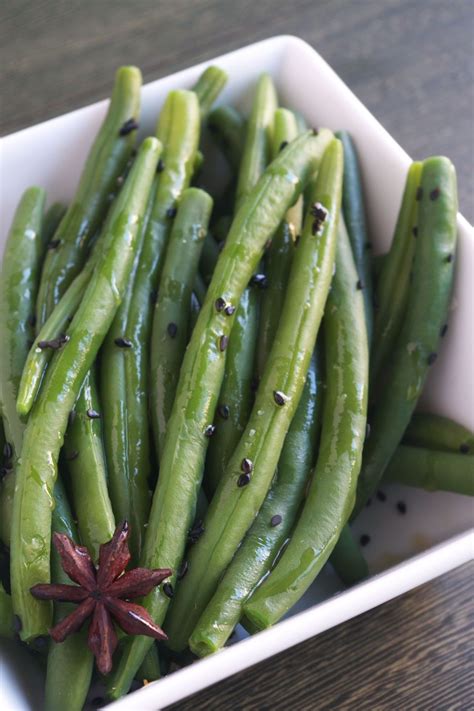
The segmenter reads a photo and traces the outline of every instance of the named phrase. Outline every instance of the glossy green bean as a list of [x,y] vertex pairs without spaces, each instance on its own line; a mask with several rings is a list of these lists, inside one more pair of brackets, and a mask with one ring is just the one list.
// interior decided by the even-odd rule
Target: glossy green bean
[[[317,169],[323,153],[332,137],[331,132],[323,128],[316,137],[311,132],[301,136],[285,149],[269,167],[237,213],[215,271],[184,359],[160,468],[160,473],[148,524],[142,565],[153,567],[167,565],[176,572],[182,558],[188,531],[193,520],[197,496],[200,487],[207,442],[204,431],[213,420],[225,367],[225,344],[231,330],[234,318],[216,310],[215,300],[222,298],[230,305],[237,304],[262,254],[265,243],[277,227],[289,206],[295,202],[310,177]],[[150,644],[149,639],[138,637],[128,643],[108,686],[110,695],[115,698],[126,692]],[[161,590],[150,594],[144,602],[155,620],[162,622],[170,600]]]
[[43,248],[46,249],[50,242],[66,211],[66,206],[61,203],[56,202],[49,207],[45,213],[42,225],[41,238],[43,244]]
[[151,378],[151,408],[156,450],[161,458],[168,422],[175,397],[181,365],[188,340],[189,318],[189,307],[193,285],[198,268],[199,259],[207,231],[213,203],[212,198],[205,192],[197,188],[188,188],[183,192],[169,241],[161,276],[159,295],[154,311],[151,344],[150,370]]
[[107,113],[89,153],[74,197],[54,235],[43,267],[36,308],[37,326],[41,327],[75,276],[79,273],[85,260],[90,240],[99,228],[106,215],[110,202],[108,197],[116,191],[117,180],[124,172],[135,142],[136,127],[140,109],[141,72],[135,67],[122,67],[117,71],[114,88]]
[[98,558],[99,546],[111,539],[115,530],[115,521],[107,484],[107,469],[102,434],[102,409],[99,403],[94,369],[86,377],[72,412],[63,447],[69,473],[74,508],[82,543],[88,548],[96,562]]
[[446,417],[423,412],[416,412],[413,416],[403,436],[403,444],[421,447],[426,447],[437,451],[458,452],[465,454],[474,454],[474,433],[468,429]]
[[[204,523],[205,532],[189,551],[189,569],[183,584],[178,587],[166,624],[170,647],[178,651],[184,648],[199,618],[215,591],[217,584],[258,512],[271,484],[288,429],[300,399],[329,289],[333,270],[342,187],[343,156],[341,143],[333,138],[326,151],[313,187],[311,202],[300,243],[294,257],[281,317],[249,420],[212,499]],[[314,210],[325,214],[318,223]],[[298,138],[289,145],[297,145]]]
[[377,308],[375,312],[374,339],[371,357],[371,387],[375,388],[380,377],[382,392],[385,379],[384,370],[388,362],[406,313],[409,291],[409,282],[415,250],[414,228],[416,230],[418,207],[416,196],[420,183],[422,168],[422,162],[413,162],[409,169],[392,242],[389,252],[383,259],[377,279]]
[[384,482],[394,482],[431,491],[447,491],[470,496],[474,496],[474,456],[440,450],[434,450],[424,447],[400,445],[396,450],[385,471]]
[[326,373],[321,438],[318,457],[307,498],[289,543],[274,570],[244,605],[245,616],[259,629],[274,624],[298,601],[314,580],[331,553],[351,512],[355,499],[357,477],[360,469],[366,426],[368,379],[368,341],[366,332],[364,304],[361,292],[357,287],[358,276],[348,236],[341,221],[336,254],[336,269],[325,312],[324,333]]
[[366,211],[358,158],[352,138],[347,131],[338,131],[336,135],[342,143],[344,148],[344,181],[342,205],[345,224],[350,239],[359,280],[359,285],[363,292],[369,347],[372,341],[373,323],[373,299],[371,249],[366,222]]
[[231,106],[225,105],[215,108],[209,115],[207,125],[212,135],[225,157],[232,171],[236,174],[238,173],[242,154],[245,134],[245,121],[239,112]]
[[214,103],[226,84],[228,79],[227,72],[216,66],[209,66],[203,72],[194,86],[193,89],[197,96],[199,101],[201,115],[204,119],[211,109]]
[[363,580],[369,576],[369,572],[368,565],[359,546],[352,533],[348,523],[343,528],[329,559],[337,575],[346,586],[351,586]]
[[32,597],[29,591],[33,584],[49,582],[49,568],[53,487],[57,474],[57,462],[69,416],[86,375],[94,360],[122,299],[133,262],[139,230],[160,151],[159,141],[149,137],[143,142],[133,166],[107,221],[107,230],[110,235],[109,247],[100,258],[80,305],[68,330],[68,342],[55,355],[50,365],[40,398],[36,402],[30,414],[23,439],[24,455],[19,462],[16,472],[16,485],[13,509],[11,548],[11,573],[13,606],[22,623],[21,638],[28,640],[46,632],[51,616],[51,605]]
[[423,387],[430,366],[436,358],[441,332],[447,319],[454,274],[453,269],[457,235],[456,221],[457,207],[456,177],[454,167],[447,158],[435,157],[424,160],[418,197],[418,237],[416,241],[412,280],[409,287],[408,304],[404,321],[393,350],[390,365],[386,372],[384,391],[371,416],[371,434],[366,444],[354,515],[358,514],[375,490],[408,425]]
[[218,650],[224,645],[240,619],[244,603],[255,587],[269,572],[280,550],[289,536],[302,501],[309,472],[314,462],[319,424],[319,413],[321,402],[321,387],[316,360],[313,356],[299,404],[289,429],[278,464],[276,478],[255,520],[219,584],[215,593],[199,619],[189,641],[190,649],[199,656],[204,656]]
[[0,276],[0,330],[2,334],[0,341],[0,404],[6,440],[12,445],[17,458],[20,453],[24,426],[16,412],[16,400],[23,367],[28,353],[33,332],[34,301],[36,294],[43,251],[41,235],[45,193],[41,188],[32,187],[26,190],[19,203],[8,235],[2,262]]
[[[93,668],[93,656],[87,646],[86,631],[82,631],[67,638],[63,643],[59,644],[50,641],[47,664],[45,692],[45,711],[81,711],[84,705],[90,684]],[[55,532],[65,534],[74,540],[79,541],[67,499],[60,479],[57,479],[54,491],[55,507],[53,513],[53,528]],[[64,571],[56,550],[52,546],[51,557],[51,573],[52,579],[55,583],[70,584],[71,581]],[[54,619],[56,623],[73,610],[73,605],[62,603],[56,603]]]

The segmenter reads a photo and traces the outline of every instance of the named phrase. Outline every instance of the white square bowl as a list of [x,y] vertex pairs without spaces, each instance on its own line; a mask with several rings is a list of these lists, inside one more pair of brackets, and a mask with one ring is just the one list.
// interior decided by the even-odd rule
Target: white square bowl
[[[398,486],[386,487],[386,502],[375,501],[360,517],[354,530],[371,534],[371,544],[365,548],[372,576],[365,582],[343,592],[328,565],[288,619],[248,639],[243,639],[214,655],[134,692],[109,707],[119,711],[143,711],[161,708],[401,594],[471,559],[474,541],[472,530],[474,508],[470,499],[452,494],[431,494]],[[390,243],[410,158],[315,51],[301,39],[281,35],[222,56],[144,86],[141,134],[153,133],[158,112],[169,90],[176,87],[190,88],[207,64],[215,63],[228,71],[230,80],[218,103],[230,103],[246,111],[258,75],[265,71],[273,75],[282,104],[301,111],[310,125],[347,129],[353,134],[359,154],[368,208],[369,226],[376,253],[385,251]],[[0,143],[1,210],[0,235],[3,244],[18,198],[26,187],[36,183],[46,188],[50,201],[71,199],[87,152],[107,107],[104,101],[7,136]],[[473,311],[474,253],[474,231],[462,216],[458,216],[459,244],[455,285],[448,334],[424,390],[422,407],[448,416],[474,429]],[[27,693],[18,680],[18,669],[24,662],[9,646],[2,654],[6,668],[2,681],[6,695],[4,708],[27,709],[37,705],[38,696]],[[407,504],[407,516],[401,516],[394,503],[402,498]]]

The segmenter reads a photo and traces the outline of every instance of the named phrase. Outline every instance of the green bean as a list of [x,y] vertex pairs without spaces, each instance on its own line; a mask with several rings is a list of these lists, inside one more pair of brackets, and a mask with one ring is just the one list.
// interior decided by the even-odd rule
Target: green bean
[[380,377],[382,392],[385,379],[384,371],[406,314],[409,290],[409,282],[415,249],[414,231],[416,228],[418,204],[415,198],[421,180],[422,162],[413,162],[409,169],[391,247],[388,253],[383,260],[377,279],[377,308],[375,312],[374,339],[371,357],[371,383],[375,386]]
[[[170,647],[178,651],[185,647],[199,617],[215,591],[217,584],[258,512],[271,484],[287,431],[300,399],[330,285],[334,264],[338,220],[342,189],[343,156],[341,143],[334,138],[325,152],[317,178],[314,183],[310,208],[301,239],[295,254],[280,322],[256,396],[255,404],[245,429],[220,481],[204,521],[205,532],[189,552],[189,569],[184,582],[178,589],[166,624]],[[298,138],[289,145],[297,145]]]
[[[160,468],[160,473],[148,524],[142,564],[153,567],[166,564],[176,572],[183,555],[188,530],[193,520],[197,496],[200,487],[207,442],[204,431],[213,420],[225,367],[225,346],[234,318],[216,310],[216,299],[222,298],[230,305],[236,305],[261,257],[265,243],[277,227],[289,206],[295,202],[307,181],[317,168],[322,154],[332,137],[331,132],[324,129],[317,135],[305,134],[290,144],[268,168],[237,214],[220,257],[184,358]],[[144,637],[137,637],[126,645],[118,665],[109,682],[109,692],[115,699],[126,692],[150,644]],[[163,621],[169,600],[160,590],[147,596],[144,602],[155,621]]]
[[66,207],[62,203],[56,202],[49,207],[44,216],[41,233],[41,238],[43,245],[43,249],[46,249],[52,239],[55,232],[66,211]]
[[216,266],[220,251],[218,243],[216,242],[211,233],[208,232],[204,240],[199,263],[199,272],[202,276],[205,284],[209,284],[212,278],[212,275]]
[[159,295],[154,311],[151,345],[151,407],[156,449],[161,458],[168,422],[174,401],[181,365],[188,340],[189,312],[183,305],[190,304],[193,283],[197,272],[200,254],[207,231],[213,203],[212,199],[205,191],[195,188],[188,188],[183,192],[169,241],[161,277]]
[[342,529],[340,536],[331,554],[329,560],[334,568],[337,575],[346,586],[351,586],[359,582],[368,577],[369,571],[367,563],[361,551],[360,547],[354,538],[350,527],[347,523]]
[[395,343],[389,368],[384,376],[385,382],[383,396],[377,404],[371,417],[371,434],[364,451],[363,465],[358,485],[358,494],[354,515],[358,514],[375,490],[408,425],[423,387],[429,368],[436,358],[441,332],[446,322],[453,281],[453,269],[457,232],[456,225],[457,203],[455,168],[447,158],[435,157],[424,160],[418,197],[418,238],[416,242],[412,278],[409,288],[408,302],[404,323]]
[[136,67],[122,67],[117,72],[113,91],[107,114],[89,153],[74,197],[54,235],[43,267],[37,301],[36,315],[38,328],[41,327],[66,289],[82,267],[90,240],[101,225],[109,206],[109,197],[116,189],[117,180],[125,169],[133,148],[140,105],[141,73]]
[[245,130],[245,123],[243,118],[237,110],[230,106],[226,105],[215,108],[209,115],[207,125],[213,137],[223,153],[231,169],[234,173],[238,173],[242,154]]
[[312,358],[301,399],[287,435],[278,464],[276,479],[251,527],[194,629],[189,641],[191,650],[200,657],[215,651],[223,646],[239,621],[244,603],[255,587],[269,572],[281,548],[290,534],[302,500],[309,472],[313,464],[319,425],[319,412],[321,397],[318,368],[315,357]]
[[152,137],[143,142],[133,166],[107,221],[107,233],[110,237],[108,249],[101,256],[78,309],[68,330],[68,342],[55,354],[48,371],[41,395],[31,411],[23,439],[24,455],[19,462],[16,472],[16,486],[14,499],[11,542],[12,560],[11,570],[13,606],[22,623],[21,638],[26,641],[46,631],[50,620],[51,606],[32,597],[29,591],[32,584],[49,582],[52,492],[57,473],[57,460],[71,410],[87,373],[110,326],[124,293],[137,246],[137,238],[160,149],[160,143]]
[[226,239],[230,229],[232,222],[232,217],[229,215],[224,215],[219,218],[216,222],[213,229],[213,234],[217,242],[220,244],[224,243]]
[[42,253],[41,230],[45,197],[45,192],[41,188],[33,187],[26,190],[19,203],[8,235],[0,273],[0,328],[2,335],[0,342],[0,403],[6,440],[12,445],[16,458],[20,453],[24,427],[16,411],[16,399],[23,366],[29,349],[29,342],[33,334],[34,301],[36,294]]
[[162,160],[159,166],[159,178],[151,214],[149,219],[130,303],[127,325],[127,337],[132,345],[125,360],[128,441],[132,444],[128,450],[128,466],[131,480],[148,480],[150,472],[149,395],[149,350],[153,312],[166,245],[172,227],[174,211],[182,193],[190,184],[199,139],[200,123],[199,106],[196,93],[178,90],[170,92],[159,117],[156,134],[163,144]]
[[199,272],[197,272],[194,279],[193,290],[200,304],[204,303],[207,291],[207,288],[203,278],[202,277]]
[[424,447],[400,445],[396,450],[385,471],[384,482],[394,482],[431,491],[447,491],[470,496],[474,496],[474,456],[440,450],[434,450]]
[[82,542],[88,548],[94,560],[98,559],[99,546],[107,542],[112,538],[115,528],[114,516],[107,486],[107,472],[102,434],[101,411],[93,369],[86,377],[74,407],[65,438],[63,451],[67,462],[71,485],[73,503]]
[[217,66],[209,66],[203,72],[194,86],[193,89],[197,96],[199,101],[201,116],[206,117],[216,99],[223,89],[227,82],[228,76],[226,72]]
[[403,444],[429,448],[437,451],[458,452],[465,454],[474,454],[474,433],[461,425],[445,417],[434,414],[420,412],[414,414],[403,436]]
[[341,221],[336,256],[336,269],[325,312],[324,333],[326,374],[321,438],[318,457],[307,498],[289,543],[275,568],[261,586],[257,588],[244,607],[245,616],[259,629],[275,623],[297,602],[314,580],[331,553],[351,512],[355,498],[357,479],[360,468],[366,428],[368,378],[368,350],[363,297],[356,285],[358,276],[347,234]]
[[10,639],[14,639],[15,634],[14,627],[14,620],[11,597],[5,590],[2,584],[0,582],[0,638]]
[[10,546],[12,511],[13,499],[15,487],[15,479],[14,470],[12,469],[4,475],[0,482],[0,540],[8,547]]
[[[130,309],[134,291],[137,286],[137,276],[145,245],[144,241],[153,206],[158,177],[155,176],[150,192],[144,218],[138,237],[136,255],[130,274],[125,294],[106,337],[100,354],[101,392],[104,425],[103,430],[104,443],[107,465],[108,486],[112,508],[116,521],[128,520],[131,532],[129,544],[133,562],[137,561],[140,553],[146,519],[149,512],[150,498],[148,483],[148,466],[141,467],[132,473],[133,449],[142,445],[134,439],[135,432],[129,428],[130,418],[129,414],[130,406],[127,389],[127,361],[134,358],[133,346],[126,347],[131,342],[128,336],[130,329]],[[122,343],[125,347],[117,347],[118,343]]]
[[137,674],[138,678],[147,683],[159,679],[161,675],[160,661],[156,644],[153,644],[150,648]]
[[[45,711],[80,711],[83,707],[91,681],[93,666],[93,656],[88,647],[84,630],[67,638],[63,643],[57,644],[51,640],[48,655],[45,694]],[[53,513],[53,527],[55,532],[65,534],[77,542],[77,534],[67,500],[60,479],[57,479],[54,491],[55,507]],[[54,583],[69,584],[72,582],[62,568],[61,562],[57,552],[52,546],[51,557],[51,573]],[[60,603],[55,605],[55,624],[75,608],[70,604]]]
[[191,336],[196,324],[200,309],[200,303],[194,291],[191,295],[190,306],[190,318],[188,336],[188,341]]
[[[282,223],[279,227],[272,240],[271,245],[266,255],[266,266],[267,286],[262,294],[260,321],[257,352],[257,373],[261,376],[276,332],[285,296],[286,287],[293,257],[293,248],[302,226],[303,199],[300,197],[299,201],[289,209]],[[286,109],[277,109],[274,118],[272,149],[273,158],[277,156],[282,146],[294,139],[299,134],[294,114]]]
[[344,218],[348,234],[350,239],[359,280],[359,286],[363,291],[364,303],[368,337],[370,346],[372,340],[373,322],[373,299],[371,253],[371,245],[369,241],[366,223],[366,212],[359,164],[356,150],[352,139],[349,133],[345,131],[338,131],[336,135],[342,143],[344,148],[344,183],[342,204]]

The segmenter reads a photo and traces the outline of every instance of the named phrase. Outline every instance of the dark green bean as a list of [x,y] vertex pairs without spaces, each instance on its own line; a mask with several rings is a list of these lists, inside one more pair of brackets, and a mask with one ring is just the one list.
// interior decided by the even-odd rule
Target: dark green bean
[[140,106],[141,73],[136,67],[122,67],[117,72],[113,91],[107,114],[89,153],[74,197],[54,235],[43,267],[36,308],[37,326],[41,327],[73,279],[80,271],[85,260],[90,241],[102,223],[110,204],[109,197],[116,191],[117,181],[124,171],[133,149]]
[[66,212],[66,206],[61,203],[56,202],[49,207],[44,216],[41,233],[41,237],[44,249],[46,249],[53,238],[55,232]]
[[209,231],[205,238],[202,249],[199,264],[199,272],[203,278],[205,284],[209,284],[211,280],[220,252],[219,245]]
[[420,412],[414,414],[403,436],[403,444],[430,448],[438,451],[459,452],[463,454],[474,454],[474,433],[468,429],[446,417],[434,414]]
[[395,482],[432,491],[449,491],[474,497],[474,456],[440,450],[434,450],[423,447],[400,445],[396,450],[385,471],[384,482]]
[[245,133],[245,123],[243,118],[239,112],[231,106],[226,105],[217,107],[209,115],[207,125],[217,143],[225,157],[232,171],[236,174],[238,173],[242,155]]

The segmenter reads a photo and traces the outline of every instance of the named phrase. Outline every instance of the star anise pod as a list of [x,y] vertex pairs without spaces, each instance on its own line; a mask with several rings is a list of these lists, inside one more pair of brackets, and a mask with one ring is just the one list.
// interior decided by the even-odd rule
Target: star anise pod
[[98,669],[104,675],[112,669],[112,657],[118,642],[113,620],[129,635],[147,635],[163,641],[168,638],[160,627],[156,625],[144,607],[133,603],[128,600],[146,595],[173,572],[169,569],[157,569],[137,568],[124,572],[131,558],[128,546],[129,527],[126,521],[117,527],[113,537],[109,542],[100,546],[98,567],[94,566],[87,548],[77,545],[65,534],[53,533],[53,541],[65,572],[76,585],[60,584],[39,584],[32,587],[31,592],[37,599],[77,603],[78,607],[48,631],[55,642],[62,642],[69,635],[78,631],[83,625],[87,618],[92,617],[88,633],[88,646],[95,656]]

